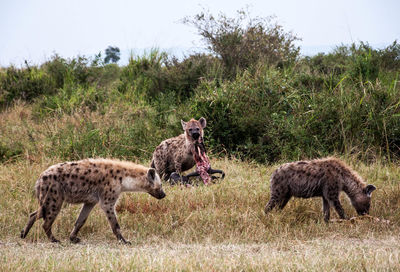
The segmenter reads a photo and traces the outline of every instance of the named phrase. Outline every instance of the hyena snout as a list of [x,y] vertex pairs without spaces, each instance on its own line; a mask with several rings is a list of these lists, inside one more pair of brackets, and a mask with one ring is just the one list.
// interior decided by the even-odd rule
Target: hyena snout
[[189,129],[189,133],[191,137],[195,140],[199,139],[200,135],[200,129],[198,128],[192,128],[194,129]]
[[149,194],[154,197],[158,199],[162,199],[166,196],[165,192],[161,189],[160,190],[150,191]]

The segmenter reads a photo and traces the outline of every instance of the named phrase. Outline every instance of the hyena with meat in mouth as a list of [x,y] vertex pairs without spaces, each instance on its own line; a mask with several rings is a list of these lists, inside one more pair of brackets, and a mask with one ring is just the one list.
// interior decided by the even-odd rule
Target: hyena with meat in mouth
[[28,222],[21,234],[21,238],[25,238],[36,220],[42,218],[44,219],[43,229],[48,237],[52,242],[60,242],[53,236],[51,228],[53,223],[61,209],[63,202],[75,204],[83,203],[84,204],[75,224],[74,228],[70,235],[71,242],[77,243],[81,240],[76,236],[80,229],[84,224],[89,214],[98,202],[106,215],[113,232],[120,241],[124,243],[130,243],[122,236],[115,212],[115,205],[121,192],[146,192],[158,199],[164,198],[165,194],[162,188],[162,184],[159,176],[153,168],[148,168],[131,162],[107,159],[88,159],[79,161],[59,163],[50,167],[41,174],[35,185],[36,196],[39,201],[39,206],[38,210],[30,214]]

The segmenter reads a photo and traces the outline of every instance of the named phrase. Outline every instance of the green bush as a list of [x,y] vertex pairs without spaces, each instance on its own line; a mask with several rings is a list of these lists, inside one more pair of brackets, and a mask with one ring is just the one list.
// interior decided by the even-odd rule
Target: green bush
[[204,40],[209,50],[220,58],[224,64],[229,77],[234,77],[238,71],[251,67],[254,63],[262,62],[270,66],[280,65],[280,66],[292,64],[298,57],[300,48],[296,46],[294,42],[299,39],[290,32],[285,32],[282,27],[274,21],[274,17],[260,18],[262,17],[252,17],[247,10],[238,10],[236,18],[231,18],[222,13],[217,16],[215,16],[206,10],[192,17],[185,17],[182,23],[195,27]]
[[5,161],[10,161],[15,159],[23,153],[23,149],[21,145],[19,144],[14,144],[13,148],[1,142],[0,143],[0,163],[7,162]]
[[35,67],[29,67],[22,69],[18,69],[12,66],[7,68],[4,72],[0,74],[0,106],[9,105],[18,99],[26,101],[31,101],[35,98],[44,94],[50,95],[55,92],[55,86],[54,82],[51,77],[47,75],[44,71]]

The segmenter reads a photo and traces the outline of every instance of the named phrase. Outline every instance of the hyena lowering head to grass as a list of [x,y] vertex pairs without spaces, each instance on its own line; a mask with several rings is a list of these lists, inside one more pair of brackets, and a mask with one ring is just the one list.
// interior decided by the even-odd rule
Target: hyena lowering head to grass
[[324,220],[329,222],[330,214],[330,206],[334,206],[340,218],[345,219],[344,211],[339,200],[340,191],[344,191],[350,199],[353,206],[359,215],[363,215],[368,214],[370,208],[371,194],[377,187],[365,184],[360,176],[343,162],[335,158],[326,158],[308,161],[301,161],[284,164],[274,171],[271,177],[271,198],[265,208],[265,213],[267,213],[276,206],[283,209],[292,196],[301,198],[322,197],[323,201],[323,206]]
[[206,119],[202,117],[198,120],[192,119],[187,122],[181,121],[182,126],[184,133],[180,135],[163,141],[154,151],[151,166],[155,168],[157,172],[164,180],[168,180],[170,176],[173,172],[177,172],[179,174],[192,168],[196,163],[193,157],[192,151],[196,142],[203,137],[203,130],[206,126]]
[[51,229],[53,223],[61,208],[64,201],[75,204],[84,203],[83,207],[77,220],[74,228],[70,235],[71,242],[77,243],[81,240],[77,237],[77,233],[84,224],[89,214],[95,205],[99,202],[102,209],[106,215],[112,229],[118,240],[124,243],[128,243],[122,235],[120,229],[115,213],[114,207],[121,192],[129,191],[146,192],[158,199],[166,197],[159,177],[154,168],[149,168],[129,162],[116,160],[104,159],[87,159],[81,161],[61,163],[51,166],[41,174],[35,185],[36,195],[39,201],[39,209],[31,214],[28,222],[25,228],[21,233],[21,238],[25,238],[35,221],[40,218],[44,219],[43,229],[48,237],[52,242],[59,242],[53,235]]

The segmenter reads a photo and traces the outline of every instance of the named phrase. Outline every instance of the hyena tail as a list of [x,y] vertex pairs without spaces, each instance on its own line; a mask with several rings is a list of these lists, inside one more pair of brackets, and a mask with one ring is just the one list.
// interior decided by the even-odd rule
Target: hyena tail
[[20,236],[22,239],[26,237],[33,225],[36,221],[37,220],[41,218],[45,218],[46,209],[43,204],[45,203],[47,196],[48,198],[48,194],[49,188],[46,192],[42,192],[39,187],[40,192],[38,196],[39,201],[39,205],[38,210],[30,214],[28,222],[25,228],[21,231],[21,235]]
[[154,158],[151,163],[151,168],[155,168]]

